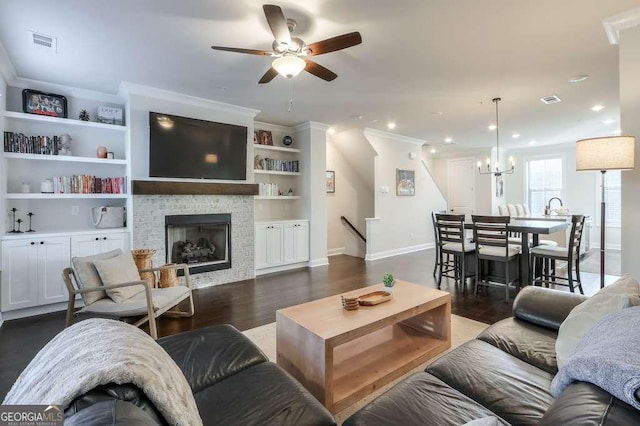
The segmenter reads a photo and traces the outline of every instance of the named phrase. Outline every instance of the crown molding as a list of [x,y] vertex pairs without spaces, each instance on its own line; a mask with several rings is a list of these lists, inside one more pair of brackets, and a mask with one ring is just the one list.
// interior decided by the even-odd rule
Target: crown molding
[[293,128],[288,126],[281,125],[264,122],[259,121],[255,121],[254,124],[254,128],[257,129],[268,129],[280,131],[285,133],[290,132],[292,132]]
[[625,30],[640,25],[640,7],[638,7],[616,15],[603,19],[602,23],[610,43],[610,44],[615,45],[619,44],[620,35],[620,31]]
[[17,77],[14,81],[7,83],[11,86],[24,89],[26,88],[39,90],[47,92],[52,92],[72,97],[84,99],[88,99],[117,104],[121,104],[125,103],[126,99],[118,95],[110,93],[96,91],[53,83]]
[[317,130],[324,131],[326,132],[330,127],[331,126],[321,123],[312,121],[309,121],[298,124],[292,128],[297,132],[308,130]]
[[8,54],[2,43],[0,41],[0,74],[4,79],[7,84],[10,85],[15,81],[17,77],[15,69],[8,56]]
[[371,136],[375,136],[395,140],[400,142],[409,143],[421,146],[427,143],[426,141],[419,139],[401,135],[394,133],[387,132],[375,129],[366,128],[362,131],[365,137]]
[[207,108],[209,108],[253,118],[261,111],[208,99],[157,88],[137,84],[128,82],[121,82],[118,94],[124,98],[134,95],[149,97],[174,102],[187,104]]

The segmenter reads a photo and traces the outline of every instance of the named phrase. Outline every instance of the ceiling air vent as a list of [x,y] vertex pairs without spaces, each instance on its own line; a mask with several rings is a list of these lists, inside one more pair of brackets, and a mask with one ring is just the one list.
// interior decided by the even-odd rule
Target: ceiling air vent
[[30,39],[30,43],[35,47],[42,49],[52,50],[50,51],[56,52],[57,46],[57,38],[43,34],[33,32],[29,32]]
[[561,100],[558,96],[554,95],[550,95],[552,96],[546,96],[539,99],[545,104],[552,104],[561,102]]

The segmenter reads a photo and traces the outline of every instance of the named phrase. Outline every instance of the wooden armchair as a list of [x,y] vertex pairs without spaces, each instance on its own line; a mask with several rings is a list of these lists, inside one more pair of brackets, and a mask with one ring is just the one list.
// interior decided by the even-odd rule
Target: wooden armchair
[[[69,294],[66,322],[66,326],[72,324],[75,314],[86,313],[113,318],[142,317],[132,324],[138,327],[149,321],[150,336],[157,340],[157,331],[156,318],[163,314],[176,317],[189,317],[194,315],[194,307],[188,266],[184,264],[175,264],[150,269],[139,272],[157,272],[168,268],[184,270],[184,285],[162,288],[152,287],[146,280],[141,280],[108,285],[88,286],[79,279],[79,275],[74,268],[64,268],[62,275]],[[120,302],[114,302],[104,291],[143,285],[144,290],[127,299]],[[85,303],[84,307],[75,311],[76,295],[81,295]],[[188,307],[186,311],[171,309],[188,298]]]

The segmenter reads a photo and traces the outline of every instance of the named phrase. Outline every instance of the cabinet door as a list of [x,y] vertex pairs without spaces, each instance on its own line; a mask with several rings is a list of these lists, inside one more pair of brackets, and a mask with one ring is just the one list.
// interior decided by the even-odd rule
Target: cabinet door
[[267,225],[256,225],[255,230],[255,268],[258,269],[268,267],[268,259],[267,255],[268,251],[267,240],[267,232],[268,230]]
[[97,235],[90,234],[92,235],[87,235],[71,236],[71,257],[82,257],[94,255],[100,253],[101,245],[100,237]]
[[34,242],[30,240],[16,240],[14,241],[2,241],[2,248],[1,293],[2,311],[32,307],[38,305],[37,253],[37,249]]
[[59,237],[55,238],[44,238],[37,240],[38,264],[38,290],[39,288],[38,303],[41,305],[67,301],[68,299],[68,293],[62,278],[62,272],[64,268],[69,267],[70,261],[70,239],[67,237]]
[[295,262],[303,262],[309,260],[309,231],[308,222],[296,223],[294,229],[294,242],[293,246],[295,247]]
[[267,234],[267,241],[268,251],[267,255],[268,261],[269,266],[276,266],[284,264],[283,237],[283,224],[274,224],[272,225],[268,225]]
[[295,263],[297,255],[296,254],[296,247],[295,249],[297,224],[291,223],[287,223],[283,225],[283,260],[285,264]]
[[101,251],[106,252],[111,251],[116,249],[120,249],[124,252],[127,252],[129,249],[129,242],[128,233],[117,233],[115,234],[109,234],[101,236]]

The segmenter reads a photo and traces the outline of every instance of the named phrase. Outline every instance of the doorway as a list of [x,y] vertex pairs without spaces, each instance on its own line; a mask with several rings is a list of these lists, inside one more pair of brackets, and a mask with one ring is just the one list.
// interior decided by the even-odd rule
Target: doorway
[[448,174],[447,178],[448,184],[447,209],[449,213],[458,214],[473,214],[475,211],[475,171],[473,158],[463,158],[461,159],[452,159],[448,161]]

